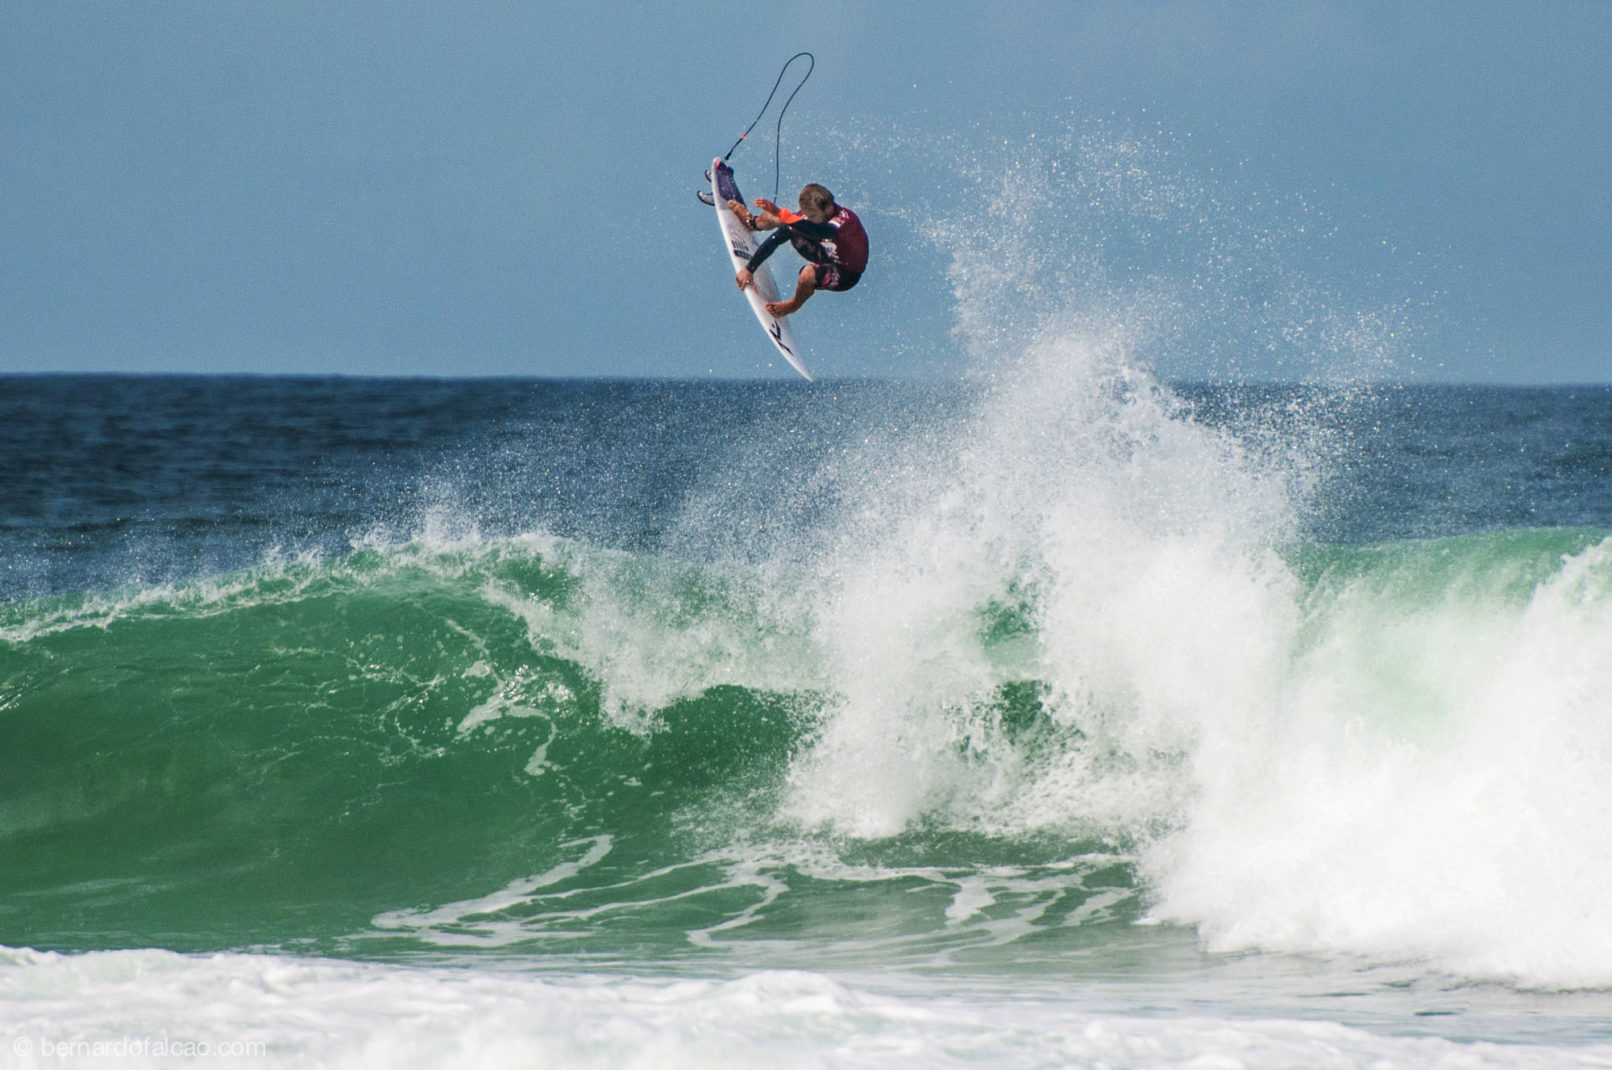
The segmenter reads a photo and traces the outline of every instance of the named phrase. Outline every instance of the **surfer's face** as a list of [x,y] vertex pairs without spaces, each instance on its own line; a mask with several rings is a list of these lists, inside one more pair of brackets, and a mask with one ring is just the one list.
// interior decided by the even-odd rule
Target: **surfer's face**
[[832,206],[826,208],[809,205],[802,203],[800,207],[801,214],[809,221],[820,224],[825,223],[832,217],[833,211]]

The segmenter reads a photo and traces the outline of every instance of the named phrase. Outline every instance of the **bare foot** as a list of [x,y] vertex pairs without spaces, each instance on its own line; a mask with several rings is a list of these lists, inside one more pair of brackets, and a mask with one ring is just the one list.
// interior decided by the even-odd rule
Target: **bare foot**
[[792,300],[787,302],[770,302],[765,305],[766,311],[775,318],[781,319],[798,311],[800,304]]

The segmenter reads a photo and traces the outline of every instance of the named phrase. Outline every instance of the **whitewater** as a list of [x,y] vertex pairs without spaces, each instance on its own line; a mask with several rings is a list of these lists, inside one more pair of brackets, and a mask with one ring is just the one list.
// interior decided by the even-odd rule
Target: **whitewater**
[[[1002,155],[944,150],[960,205],[939,217],[963,382],[498,382],[66,377],[0,379],[0,1054],[9,1065],[169,1065],[217,1058],[244,1065],[1543,1067],[1612,1065],[1612,580],[1612,390],[1395,385],[1404,308],[1351,309],[1298,270],[1288,230],[1253,224],[1145,141],[1088,126]],[[875,175],[860,201],[892,227],[905,209]],[[1256,351],[1293,373],[1284,385],[1241,373]],[[1052,204],[1072,217],[1054,236],[1024,221]]]

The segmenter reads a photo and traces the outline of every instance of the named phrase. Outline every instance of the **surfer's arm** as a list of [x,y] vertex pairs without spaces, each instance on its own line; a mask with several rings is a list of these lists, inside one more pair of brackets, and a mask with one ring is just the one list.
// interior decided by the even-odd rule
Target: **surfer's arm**
[[829,223],[815,223],[804,218],[788,222],[788,230],[794,234],[812,241],[827,241],[836,239],[839,235],[837,228]]

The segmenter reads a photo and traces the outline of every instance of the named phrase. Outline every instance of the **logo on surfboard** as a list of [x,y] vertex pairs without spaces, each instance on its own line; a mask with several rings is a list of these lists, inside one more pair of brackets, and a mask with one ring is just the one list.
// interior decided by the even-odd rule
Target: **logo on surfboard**
[[783,341],[782,332],[781,324],[774,318],[768,328],[768,332],[772,337],[776,345],[787,354],[792,355],[794,350]]

